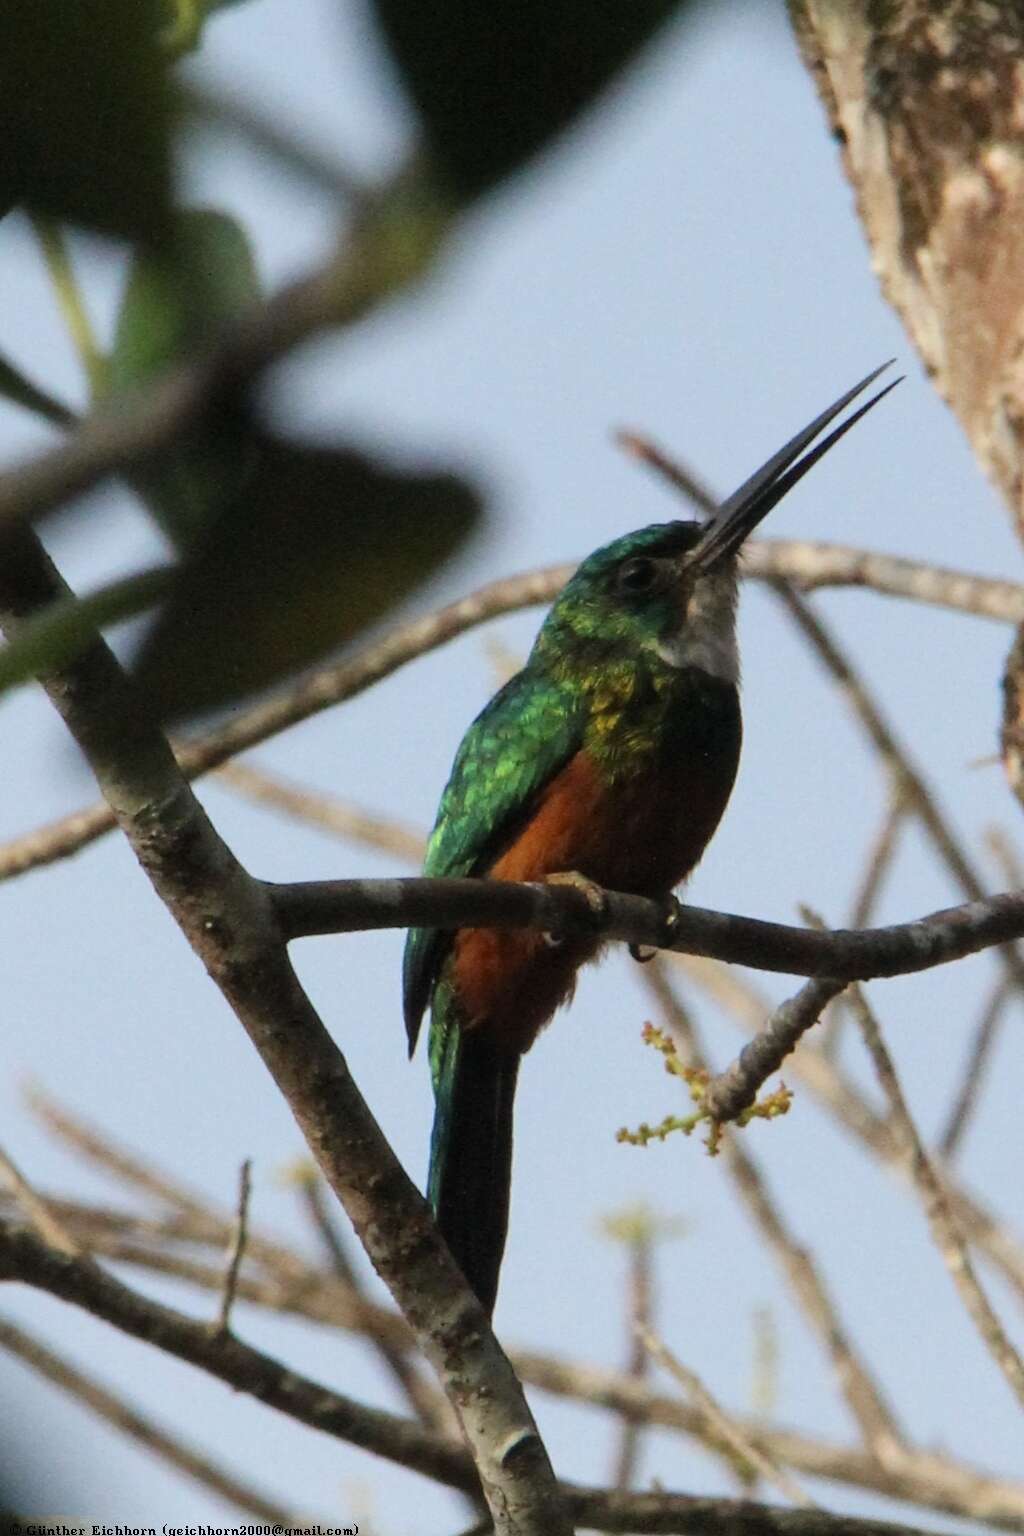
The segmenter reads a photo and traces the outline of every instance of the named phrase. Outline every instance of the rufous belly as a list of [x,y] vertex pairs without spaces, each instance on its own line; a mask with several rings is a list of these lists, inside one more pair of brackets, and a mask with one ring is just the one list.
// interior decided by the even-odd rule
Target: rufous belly
[[[529,820],[487,872],[489,878],[535,882],[557,872],[576,871],[603,886],[658,898],[670,892],[696,865],[718,822],[732,786],[732,771],[724,778],[711,761],[697,761],[685,774],[639,773],[610,784],[592,759],[580,751],[548,785]],[[455,937],[450,964],[465,1027],[494,1029],[511,1047],[524,1052],[558,1007],[571,997],[578,968],[597,953],[599,942],[587,937],[557,941],[534,930],[462,929]]]

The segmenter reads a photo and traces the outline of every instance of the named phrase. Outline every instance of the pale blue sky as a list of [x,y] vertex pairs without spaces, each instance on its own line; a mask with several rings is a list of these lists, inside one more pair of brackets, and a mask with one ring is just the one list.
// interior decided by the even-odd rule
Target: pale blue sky
[[[676,30],[599,116],[470,218],[437,278],[351,335],[320,342],[276,380],[273,399],[297,431],[345,437],[399,457],[460,462],[489,485],[495,514],[487,532],[414,607],[421,610],[501,574],[579,555],[633,526],[678,515],[678,506],[611,445],[611,428],[630,423],[677,450],[723,493],[868,368],[895,353],[908,380],[773,515],[765,532],[836,540],[1013,577],[1021,562],[1004,513],[878,292],[836,153],[778,5],[718,6]],[[582,980],[574,1007],[538,1042],[521,1075],[511,1233],[496,1321],[502,1339],[616,1366],[625,1357],[621,1256],[599,1235],[599,1215],[641,1198],[688,1219],[689,1235],[658,1260],[659,1327],[731,1408],[748,1407],[755,1308],[770,1307],[780,1333],[779,1418],[839,1438],[852,1432],[823,1363],[713,1161],[681,1139],[644,1152],[615,1145],[614,1129],[676,1108],[669,1082],[637,1038],[650,1009],[627,959],[617,956]],[[307,1233],[277,1172],[302,1150],[296,1130],[256,1057],[119,843],[110,838],[68,863],[0,888],[5,1014],[0,1113],[5,1146],[37,1184],[103,1198],[111,1190],[56,1151],[20,1106],[26,1076],[213,1196],[230,1202],[241,1158],[254,1157],[254,1220],[306,1243]],[[1019,1465],[1020,1419],[959,1309],[916,1207],[798,1096],[789,1118],[750,1139],[801,1240],[818,1246],[848,1322],[916,1436],[1009,1471]],[[689,891],[696,902],[790,922],[802,900],[841,920],[885,797],[881,776],[835,697],[764,592],[743,593],[745,753],[731,809]],[[0,1306],[297,1509],[372,1519],[377,1531],[443,1536],[465,1522],[460,1504],[421,1480],[305,1430],[51,1300],[12,1289]],[[1011,635],[996,625],[848,592],[816,599],[875,683],[887,710],[928,767],[945,807],[973,846],[993,819],[1016,830],[1017,813],[998,768],[971,766],[996,750],[1000,668]],[[408,130],[361,11],[318,0],[257,0],[217,19],[198,67],[206,81],[230,81],[367,173],[388,168]],[[472,635],[259,751],[255,760],[364,804],[427,825],[461,733],[495,683],[481,634]],[[310,941],[295,951],[300,972],[409,1172],[422,1178],[431,1107],[424,1060],[407,1063],[399,1006],[400,933]],[[152,1462],[0,1355],[0,1412],[43,1446],[61,1446],[60,1509],[110,1521],[229,1520],[231,1509]],[[994,962],[986,956],[947,971],[871,989],[924,1128],[941,1123]],[[264,279],[273,285],[318,258],[332,232],[332,210],[257,158],[220,139],[198,146],[187,171],[192,198],[231,208],[252,230]],[[11,836],[91,797],[47,703],[28,690],[4,701],[0,835]],[[0,342],[70,398],[80,387],[25,225],[13,217],[0,224]],[[399,866],[276,819],[204,785],[215,821],[254,873],[280,879],[388,872]],[[1011,1043],[1015,1012],[963,1158],[964,1172],[1022,1226],[1020,1117]],[[362,1344],[238,1308],[239,1332],[346,1392],[398,1407]],[[153,558],[155,537],[129,504],[107,497],[88,523],[57,528],[53,547],[78,587]],[[610,1419],[534,1398],[558,1470],[581,1481],[605,1478],[615,1431]],[[914,832],[879,913],[899,920],[958,899]],[[719,1467],[676,1438],[649,1438],[642,1477],[690,1491],[729,1491]],[[109,317],[119,278],[105,248],[81,245],[98,315]],[[2,410],[0,441],[5,459],[39,438],[24,416]],[[525,653],[539,619],[532,613],[494,627],[504,646]],[[701,1008],[716,1062],[725,1064],[738,1037]],[[208,1316],[212,1299],[153,1284],[153,1293]],[[881,1502],[825,1489],[831,1507],[880,1513]],[[993,1286],[1019,1339],[1020,1310]],[[776,998],[793,984],[764,978]]]

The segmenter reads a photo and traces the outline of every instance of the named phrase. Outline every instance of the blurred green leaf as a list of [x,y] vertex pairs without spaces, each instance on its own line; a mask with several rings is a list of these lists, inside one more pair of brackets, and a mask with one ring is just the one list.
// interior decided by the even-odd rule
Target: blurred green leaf
[[38,211],[119,236],[157,242],[166,234],[170,207],[170,112],[167,80],[156,37],[161,13],[150,0],[20,0],[5,6],[0,68],[3,149],[0,158],[0,207],[21,202]]
[[0,353],[0,396],[58,425],[67,426],[74,421],[74,413],[65,405],[33,382],[14,364]]
[[161,45],[173,59],[199,46],[206,21],[213,12],[243,3],[243,0],[161,0],[167,17],[166,22],[159,35]]
[[[107,367],[107,388],[114,394],[129,393],[209,341],[225,323],[259,299],[260,289],[254,259],[246,233],[238,222],[220,211],[207,209],[186,211],[176,217],[173,239],[159,252],[138,252],[132,264],[116,324],[114,343]],[[187,548],[241,485],[252,460],[245,446],[244,425],[224,417],[211,428],[193,434],[131,480],[177,548]]]
[[490,5],[472,0],[373,0],[373,8],[406,88],[419,113],[432,153],[457,194],[470,199],[519,167],[572,122],[663,23],[687,0],[627,0],[623,3],[594,5],[593,0],[498,0]]
[[251,246],[244,228],[232,217],[215,209],[191,209],[176,215],[173,241],[163,253],[138,253],[132,262],[118,317],[110,363],[110,387],[118,392],[141,384],[210,338],[210,332],[260,298],[260,287]]
[[0,647],[0,693],[40,675],[55,671],[71,660],[102,626],[119,622],[147,611],[172,588],[174,573],[173,567],[161,567],[139,573],[102,588],[83,598],[69,596],[53,602],[22,624],[16,637],[8,644]]
[[480,497],[465,481],[445,473],[402,473],[374,464],[360,454],[342,448],[310,447],[266,438],[248,486],[188,558],[172,594],[145,641],[134,670],[157,715],[164,720],[207,711],[270,686],[352,638],[426,580],[463,541],[481,515]]

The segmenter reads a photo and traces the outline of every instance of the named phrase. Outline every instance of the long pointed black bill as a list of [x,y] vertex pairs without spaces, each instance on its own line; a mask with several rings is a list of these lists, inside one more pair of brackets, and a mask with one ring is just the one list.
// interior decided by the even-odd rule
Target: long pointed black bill
[[700,541],[687,556],[686,565],[706,568],[722,557],[735,552],[759,523],[817,462],[836,443],[902,380],[897,379],[881,390],[805,454],[813,441],[838,415],[895,360],[890,360],[874,370],[789,441],[723,503],[707,527]]

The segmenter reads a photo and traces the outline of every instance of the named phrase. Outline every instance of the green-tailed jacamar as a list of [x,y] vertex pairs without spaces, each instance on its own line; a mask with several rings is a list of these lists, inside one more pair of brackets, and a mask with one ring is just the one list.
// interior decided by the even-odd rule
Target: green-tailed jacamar
[[[791,440],[729,498],[706,525],[680,521],[638,529],[585,559],[553,604],[524,668],[501,689],[471,725],[460,746],[428,847],[425,874],[533,881],[570,870],[611,889],[664,899],[696,866],[726,807],[737,768],[741,738],[735,617],[738,551],[749,533],[821,456],[888,391],[883,389],[812,448],[813,439],[882,371],[877,369]],[[412,1050],[427,1003],[431,1006],[429,1057],[436,1103],[427,1191],[441,1231],[483,1306],[493,1309],[508,1220],[513,1101],[520,1058],[560,1004],[571,996],[577,971],[601,946],[586,936],[557,941],[537,931],[416,929],[408,934],[404,967],[405,1019]]]

